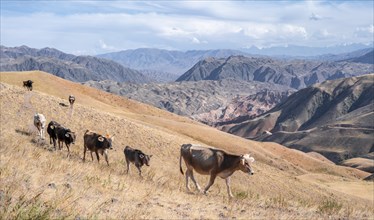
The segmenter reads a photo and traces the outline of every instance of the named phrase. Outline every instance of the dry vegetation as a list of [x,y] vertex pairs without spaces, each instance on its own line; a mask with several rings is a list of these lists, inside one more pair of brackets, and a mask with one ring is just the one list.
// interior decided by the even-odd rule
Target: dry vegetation
[[[248,219],[271,218],[294,219],[307,218],[311,219],[338,218],[372,219],[374,215],[374,183],[360,180],[370,174],[351,168],[342,167],[327,163],[301,152],[289,149],[274,143],[258,143],[227,134],[206,126],[152,107],[76,84],[41,72],[26,72],[24,73],[1,73],[0,96],[1,111],[0,156],[0,219],[7,219],[94,218],[129,219],[221,219],[231,218]],[[258,161],[254,166],[256,174],[251,177],[239,171],[232,176],[232,188],[235,198],[229,201],[223,179],[218,179],[211,188],[207,196],[196,193],[190,194],[186,193],[184,184],[185,178],[179,173],[179,148],[182,143],[197,143],[212,145],[237,153],[251,152]],[[39,141],[32,124],[32,116],[36,110],[46,116],[47,122],[55,120],[77,132],[77,142],[72,148],[72,155],[68,160],[66,147],[61,151],[55,151],[48,141]],[[109,168],[103,160],[92,162],[89,155],[87,162],[82,163],[83,145],[83,133],[87,128],[104,133],[115,134],[114,149],[109,152]],[[143,178],[139,177],[133,165],[129,175],[125,175],[125,167],[123,150],[126,145],[142,149],[146,153],[153,154],[150,167],[143,167]],[[59,102],[67,103],[67,97],[71,93],[77,97],[72,116],[68,108],[60,106]],[[32,79],[35,83],[35,91],[29,92],[19,86],[24,79]],[[200,184],[205,185],[209,179],[204,176],[196,175]]]

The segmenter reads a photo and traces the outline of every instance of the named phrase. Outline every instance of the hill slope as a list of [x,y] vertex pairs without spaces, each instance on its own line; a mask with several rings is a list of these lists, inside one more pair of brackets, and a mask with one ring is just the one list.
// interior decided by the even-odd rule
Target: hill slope
[[[240,138],[217,130],[185,118],[130,100],[64,80],[43,72],[26,72],[22,73],[0,73],[1,133],[0,166],[1,170],[0,187],[2,194],[0,212],[4,218],[54,218],[128,218],[133,219],[146,218],[271,218],[275,216],[279,218],[326,218],[330,216],[334,218],[368,218],[373,215],[373,189],[371,183],[360,180],[370,174],[355,169],[336,166],[315,158],[299,151],[292,150],[275,143],[261,143]],[[251,152],[258,161],[254,166],[256,174],[250,177],[240,173],[235,173],[231,183],[236,199],[227,200],[224,181],[218,179],[206,196],[185,193],[184,178],[179,172],[179,148],[182,143],[197,143],[213,145],[234,153]],[[48,120],[56,120],[77,132],[78,139],[72,149],[72,157],[67,160],[65,147],[62,151],[56,151],[47,143],[38,140],[33,130],[32,117],[35,111],[43,113]],[[90,161],[82,162],[83,142],[83,133],[87,128],[106,133],[115,134],[114,150],[109,152],[109,167],[104,164]],[[153,155],[150,167],[142,167],[144,178],[139,178],[133,166],[129,175],[125,174],[123,150],[126,145],[133,146]],[[77,97],[73,113],[57,103],[67,102],[68,94],[73,94]],[[28,92],[18,86],[25,79],[35,80],[35,90]],[[200,183],[204,184],[208,180],[206,176],[196,175]]]
[[297,60],[285,61],[266,58],[255,58],[240,56],[230,56],[229,58],[221,59],[208,58],[200,61],[189,70],[176,80],[179,81],[217,80],[228,78],[232,78],[247,81],[251,81],[268,82],[291,87],[297,89],[303,88],[313,84],[322,82],[326,80],[333,79],[343,78],[370,73],[373,72],[374,65],[370,64],[355,63],[349,62],[329,62],[313,61]]
[[117,63],[112,61],[90,56],[75,56],[70,54],[66,54],[62,52],[52,48],[35,49],[24,46],[18,47],[10,47],[0,46],[0,54],[1,60],[0,65],[1,71],[23,71],[38,70],[45,71],[65,79],[78,82],[82,82],[90,80],[103,80],[107,79],[121,82],[144,83],[149,81],[141,72],[124,67]]
[[[303,89],[293,94],[282,103],[261,116],[254,119],[226,126],[224,130],[243,137],[254,138],[265,141],[273,141],[294,148],[305,151],[315,151],[322,154],[334,162],[338,162],[350,158],[364,155],[370,152],[374,151],[374,140],[373,136],[374,132],[374,105],[373,101],[374,87],[374,74],[345,79],[332,80]],[[272,132],[272,135],[260,136],[266,130]]]

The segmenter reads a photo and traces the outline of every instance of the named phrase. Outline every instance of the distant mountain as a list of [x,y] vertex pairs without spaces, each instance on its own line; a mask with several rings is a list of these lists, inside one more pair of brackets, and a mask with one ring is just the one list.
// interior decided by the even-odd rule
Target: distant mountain
[[304,56],[302,57],[313,56],[319,56],[327,54],[338,54],[347,53],[358,50],[370,48],[373,49],[373,44],[369,45],[361,44],[349,44],[345,45],[338,45],[326,47],[313,47],[293,45],[283,46],[274,47],[260,48],[254,46],[249,48],[243,49],[241,50],[247,53],[252,54],[271,56],[286,57],[297,57]]
[[122,82],[142,83],[149,82],[148,78],[138,71],[127,68],[115,62],[100,58],[89,56],[76,56],[64,53],[55,49],[50,48],[36,49],[25,46],[17,47],[9,47],[1,46],[0,51],[0,67],[1,71],[18,71],[41,70],[72,81],[82,82],[90,80],[105,80],[107,79]]
[[[202,59],[209,57],[224,58],[233,55],[249,55],[244,52],[236,50],[227,50],[223,49],[219,50],[194,50],[185,52],[159,49],[145,48],[139,48],[141,49],[129,50],[97,55],[99,57],[109,59],[117,62],[127,67],[142,71],[146,70],[150,78],[154,78],[152,72],[157,74],[156,78],[161,79],[163,82],[172,81],[176,79],[168,79],[168,75],[177,75],[177,78],[189,69],[197,62]],[[165,77],[161,77],[164,73]]]
[[208,58],[200,61],[184,74],[177,79],[178,82],[183,81],[214,80],[218,80],[228,78],[232,78],[240,80],[266,82],[288,86],[297,89],[303,88],[310,85],[332,79],[343,78],[370,73],[374,71],[374,66],[370,64],[357,63],[351,62],[325,62],[317,61],[295,60],[279,60],[267,58],[259,58],[239,56],[229,56],[231,57],[218,59],[214,58]]
[[363,157],[374,150],[374,74],[335,80],[331,80],[305,88],[289,96],[286,100],[269,111],[256,118],[249,120],[245,120],[238,123],[223,126],[222,130],[242,137],[265,141],[273,141],[289,147],[301,150],[306,152],[313,151],[320,153],[329,159],[336,163],[340,162],[346,159],[357,157]]
[[[208,124],[213,121],[203,119],[199,114],[206,113],[220,108],[224,108],[239,97],[247,97],[248,95],[255,94],[259,91],[268,91],[268,93],[274,93],[278,94],[283,92],[292,91],[290,88],[278,85],[273,85],[269,83],[248,82],[229,79],[223,79],[225,80],[211,81],[185,82],[163,83],[137,84],[119,83],[107,80],[99,82],[88,81],[84,84],[106,91],[124,96],[181,115],[189,116],[196,119]],[[241,107],[241,111],[246,112],[240,115],[246,115],[254,106],[248,105]],[[258,111],[253,111],[252,115],[257,115]],[[225,120],[229,120],[229,116],[225,115]],[[253,97],[251,97],[256,100],[258,98]]]
[[357,57],[353,57],[349,59],[343,60],[346,61],[361,63],[374,64],[374,49],[372,49],[372,50],[362,55]]

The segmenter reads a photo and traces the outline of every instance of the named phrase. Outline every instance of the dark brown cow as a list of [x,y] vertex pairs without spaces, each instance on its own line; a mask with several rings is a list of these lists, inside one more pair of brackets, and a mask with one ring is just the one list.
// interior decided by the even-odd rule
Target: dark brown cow
[[70,144],[75,144],[76,136],[75,132],[73,132],[69,129],[62,126],[56,126],[55,128],[55,132],[57,137],[59,149],[60,150],[62,149],[64,142],[66,146],[68,150],[67,158],[68,157],[70,156]]
[[55,131],[56,126],[60,126],[60,124],[55,121],[50,121],[50,123],[48,124],[47,131],[48,135],[49,134],[50,139],[50,143],[51,145],[53,141],[53,145],[56,150],[56,145],[57,135]]
[[240,155],[235,155],[229,154],[219,149],[214,148],[210,148],[189,144],[182,144],[180,152],[180,170],[182,174],[184,174],[182,168],[182,157],[187,167],[186,176],[186,187],[189,192],[190,190],[188,182],[190,177],[198,190],[201,191],[200,187],[196,181],[193,175],[194,170],[199,173],[203,175],[210,175],[210,180],[203,192],[205,194],[214,182],[217,176],[221,177],[221,178],[226,180],[227,192],[229,197],[233,197],[230,187],[230,177],[235,171],[239,170],[253,176],[253,171],[250,165],[255,159],[248,154]]
[[109,137],[109,135],[106,137],[100,134],[98,134],[92,131],[87,130],[84,135],[84,152],[83,161],[85,161],[85,157],[87,149],[91,152],[91,157],[93,162],[93,158],[92,153],[94,151],[96,155],[99,164],[99,152],[102,156],[104,153],[104,156],[108,166],[109,166],[108,157],[108,149],[112,149],[112,142],[114,138],[113,137],[115,136]]
[[134,163],[134,164],[137,168],[139,172],[140,177],[141,175],[141,168],[144,164],[148,166],[149,166],[150,158],[153,156],[151,155],[147,155],[140,150],[131,148],[132,147],[126,146],[124,150],[125,157],[127,165],[127,172],[128,174],[129,170],[130,163]]
[[24,87],[30,91],[32,91],[33,87],[32,88],[33,81],[29,80],[25,81],[23,81],[23,87]]

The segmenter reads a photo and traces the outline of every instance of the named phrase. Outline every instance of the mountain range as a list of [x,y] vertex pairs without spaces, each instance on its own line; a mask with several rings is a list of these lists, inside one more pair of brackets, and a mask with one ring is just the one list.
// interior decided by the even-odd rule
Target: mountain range
[[100,58],[89,56],[76,56],[64,53],[55,49],[51,48],[36,49],[25,46],[15,47],[10,47],[0,46],[0,67],[1,71],[20,71],[41,70],[71,81],[82,82],[90,80],[105,80],[107,79],[121,82],[142,83],[149,82],[148,78],[138,71],[125,67],[115,62]]
[[184,52],[180,51],[167,50],[150,48],[141,48],[133,50],[127,50],[97,55],[99,57],[109,59],[119,63],[124,66],[138,70],[142,72],[149,73],[149,71],[153,71],[154,73],[147,76],[152,77],[155,73],[158,82],[168,82],[173,81],[189,69],[200,60],[209,57],[223,58],[235,55],[250,55],[246,53],[238,50],[221,49],[219,50],[193,50]]
[[231,56],[227,58],[207,58],[198,62],[189,70],[177,79],[177,81],[218,80],[228,78],[233,78],[238,80],[266,82],[288,86],[295,89],[305,88],[310,85],[332,79],[343,78],[365,74],[373,72],[374,65],[370,64],[353,62],[328,62],[304,60],[281,60],[266,58],[235,56]]

